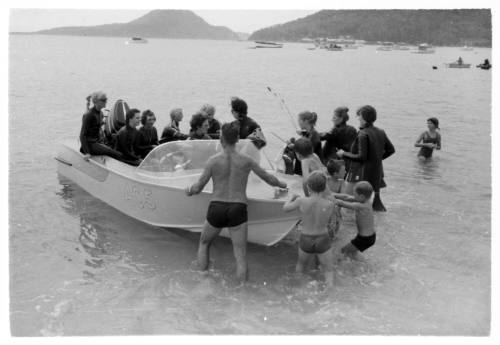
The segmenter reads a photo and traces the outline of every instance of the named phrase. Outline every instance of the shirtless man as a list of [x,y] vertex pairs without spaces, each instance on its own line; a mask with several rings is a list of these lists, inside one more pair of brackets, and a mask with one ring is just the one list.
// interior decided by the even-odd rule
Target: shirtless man
[[201,270],[207,270],[209,262],[209,248],[211,243],[223,228],[228,228],[232,242],[237,268],[237,278],[242,282],[247,280],[246,244],[247,238],[247,201],[246,190],[249,173],[253,172],[271,186],[286,188],[286,184],[267,172],[248,156],[237,152],[235,146],[239,136],[239,128],[238,123],[227,123],[222,126],[220,140],[223,148],[222,152],[210,158],[198,182],[184,190],[188,196],[200,193],[211,178],[213,185],[212,198],[207,213],[206,221],[200,239],[198,253],[198,265]]

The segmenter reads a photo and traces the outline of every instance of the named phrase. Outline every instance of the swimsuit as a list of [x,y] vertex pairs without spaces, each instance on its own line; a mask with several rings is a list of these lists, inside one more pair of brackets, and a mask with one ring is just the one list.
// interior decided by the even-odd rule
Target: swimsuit
[[209,224],[214,227],[217,228],[235,227],[247,222],[248,218],[247,211],[247,204],[238,202],[233,202],[211,201],[208,209],[206,218]]
[[374,233],[373,235],[367,236],[362,236],[358,234],[351,242],[351,244],[355,247],[361,252],[362,252],[370,247],[375,243],[376,239],[376,234]]
[[[422,142],[425,143],[439,144],[439,142],[438,138],[440,137],[436,133],[436,137],[432,138],[427,131],[426,133],[425,131]],[[421,147],[418,156],[422,156],[426,158],[428,158],[432,157],[433,149],[431,148],[425,147]]]
[[301,233],[299,239],[299,248],[303,251],[309,254],[321,254],[327,252],[331,248],[332,242],[329,234],[327,233],[320,235],[310,235]]

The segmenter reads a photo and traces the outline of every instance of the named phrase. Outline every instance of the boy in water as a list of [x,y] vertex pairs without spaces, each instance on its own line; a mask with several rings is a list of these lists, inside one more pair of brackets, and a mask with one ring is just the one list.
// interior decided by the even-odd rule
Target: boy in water
[[334,210],[334,202],[325,198],[323,194],[326,188],[326,178],[325,174],[319,171],[315,171],[308,176],[307,181],[307,187],[310,196],[306,197],[301,197],[296,194],[288,201],[284,204],[283,209],[287,212],[299,209],[303,216],[302,221],[302,229],[299,240],[298,259],[295,272],[302,273],[306,264],[311,256],[317,256],[324,271],[326,283],[329,287],[333,286],[333,264],[332,241],[327,228]]
[[313,172],[318,170],[324,173],[325,168],[320,159],[313,151],[313,147],[312,143],[309,139],[305,138],[300,138],[295,140],[294,149],[297,159],[300,160],[303,180],[303,187],[305,195],[308,196],[309,194],[307,186],[307,182],[309,175]]
[[374,227],[374,222],[373,209],[370,200],[373,193],[373,188],[369,182],[365,181],[361,181],[356,183],[353,190],[353,196],[345,194],[334,194],[334,198],[339,199],[337,202],[339,206],[350,209],[355,210],[356,223],[358,232],[357,236],[352,241],[342,248],[341,252],[353,258],[356,258],[358,251],[362,252],[372,246],[376,240],[376,235]]

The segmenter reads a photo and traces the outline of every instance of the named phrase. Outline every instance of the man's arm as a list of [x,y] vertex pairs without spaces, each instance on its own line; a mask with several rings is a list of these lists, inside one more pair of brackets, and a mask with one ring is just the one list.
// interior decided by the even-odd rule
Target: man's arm
[[273,175],[272,175],[268,173],[254,161],[250,158],[248,158],[250,162],[250,166],[252,171],[263,180],[268,184],[275,187],[285,188],[288,187],[286,183],[281,181]]
[[294,210],[300,207],[301,199],[299,195],[295,194],[291,197],[291,199],[287,201],[286,201],[284,205],[283,204],[283,209],[285,212],[289,212]]
[[212,161],[210,160],[204,169],[204,170],[199,179],[196,183],[189,187],[186,187],[185,192],[187,196],[191,196],[200,193],[208,182],[212,176]]
[[440,133],[437,133],[437,140],[436,149],[439,150],[441,149],[441,137]]

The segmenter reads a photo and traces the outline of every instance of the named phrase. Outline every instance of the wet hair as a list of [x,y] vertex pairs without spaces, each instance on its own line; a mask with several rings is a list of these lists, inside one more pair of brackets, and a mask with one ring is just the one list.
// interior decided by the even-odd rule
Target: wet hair
[[331,175],[340,171],[341,165],[334,160],[335,159],[330,159],[327,163],[327,165],[326,165],[328,173]]
[[316,123],[318,115],[314,112],[306,111],[304,111],[300,113],[299,112],[298,116],[300,120],[305,121],[314,126]]
[[236,144],[239,138],[239,128],[240,130],[239,123],[236,121],[229,123],[224,123],[221,127],[221,140],[222,138],[226,144],[232,145]]
[[141,117],[141,121],[142,125],[145,125],[149,116],[155,116],[154,112],[150,111],[152,110],[146,109],[148,110],[143,111]]
[[354,191],[358,194],[363,196],[367,198],[367,199],[370,198],[373,192],[373,188],[371,184],[369,182],[365,181],[359,181],[354,187]]
[[177,117],[177,115],[182,114],[182,109],[180,108],[175,108],[170,111],[170,116],[171,120],[175,120],[173,119]]
[[334,115],[335,113],[338,117],[342,118],[342,124],[345,124],[349,119],[349,117],[348,113],[349,109],[346,107],[344,106],[340,106],[342,107],[337,107],[334,111]]
[[139,109],[133,108],[129,110],[128,110],[126,114],[125,123],[126,123],[126,127],[130,127],[129,125],[129,121],[134,118],[137,113],[140,113]]
[[377,118],[377,113],[374,107],[373,107],[369,105],[365,105],[358,109],[357,114],[361,116],[368,124],[371,124],[375,122]]
[[307,179],[306,183],[309,188],[312,192],[319,193],[323,192],[325,190],[326,186],[326,178],[325,174],[319,171],[315,171],[311,173]]
[[432,118],[428,118],[427,121],[433,123],[434,126],[438,129],[439,129],[439,120],[435,117],[430,117]]
[[209,104],[204,104],[200,109],[200,111],[206,113],[208,115],[210,113],[215,114],[215,107],[213,105]]
[[207,120],[207,117],[204,113],[198,112],[193,115],[190,121],[191,131],[195,131],[199,128],[202,127],[203,123]]
[[248,108],[247,104],[244,100],[237,97],[233,97],[232,99],[231,97],[231,104],[232,110],[241,115],[247,115]]
[[295,140],[294,145],[294,151],[304,157],[307,157],[313,154],[313,148],[312,143],[309,139],[305,138],[300,138]]

